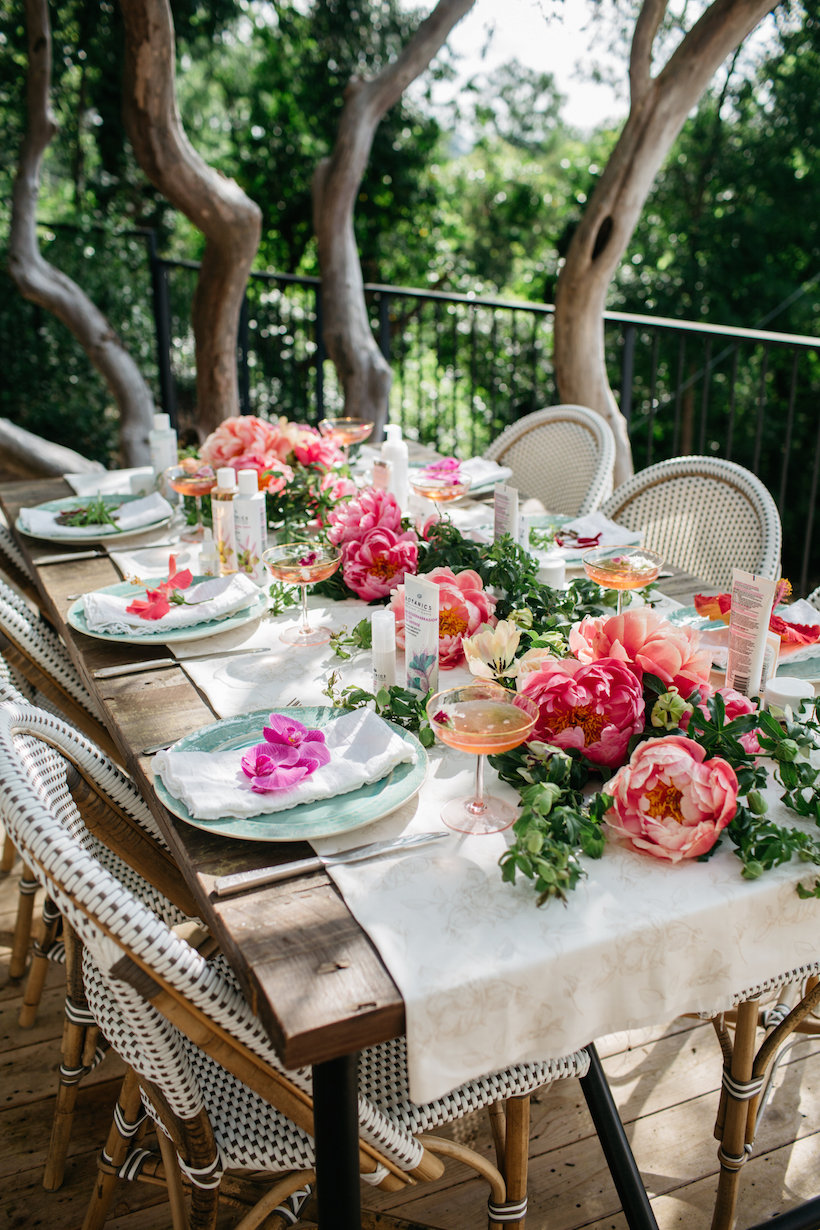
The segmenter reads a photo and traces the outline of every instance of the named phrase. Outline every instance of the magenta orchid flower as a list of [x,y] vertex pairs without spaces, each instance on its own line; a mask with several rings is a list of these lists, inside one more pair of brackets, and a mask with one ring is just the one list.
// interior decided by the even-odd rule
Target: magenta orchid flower
[[295,719],[276,713],[270,715],[269,724],[263,731],[266,741],[249,749],[242,757],[241,766],[246,776],[250,778],[252,791],[259,793],[289,790],[331,759],[322,730],[308,728]]

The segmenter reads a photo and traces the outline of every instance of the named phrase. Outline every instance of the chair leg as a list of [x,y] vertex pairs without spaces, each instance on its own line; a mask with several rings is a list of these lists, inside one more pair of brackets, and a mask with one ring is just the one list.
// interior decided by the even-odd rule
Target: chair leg
[[0,872],[7,873],[11,871],[17,856],[17,850],[9,834],[5,834],[4,839],[2,853],[0,856]]
[[61,930],[62,918],[58,909],[50,899],[46,897],[42,913],[42,930],[40,940],[35,940],[30,968],[18,1021],[20,1028],[29,1028],[33,1026],[41,998],[47,972],[54,948]]
[[495,1121],[491,1107],[491,1120],[499,1164],[504,1177],[506,1190],[504,1204],[497,1204],[491,1199],[488,1203],[488,1227],[493,1230],[497,1227],[514,1227],[518,1230],[523,1230],[527,1211],[527,1188],[530,1126],[530,1095],[509,1098],[504,1105],[504,1120],[503,1127]]
[[98,1174],[81,1230],[100,1230],[104,1227],[119,1178],[118,1171],[125,1161],[132,1146],[132,1142],[144,1123],[146,1116],[141,1100],[138,1079],[132,1068],[125,1077],[115,1108],[113,1122],[98,1164]]
[[173,1230],[189,1230],[189,1222],[184,1188],[175,1148],[171,1141],[162,1129],[157,1127],[156,1132],[163,1164],[172,1221]]
[[24,867],[19,886],[18,906],[9,965],[9,977],[13,979],[21,978],[25,970],[28,957],[35,897],[40,884],[32,875],[28,868]]

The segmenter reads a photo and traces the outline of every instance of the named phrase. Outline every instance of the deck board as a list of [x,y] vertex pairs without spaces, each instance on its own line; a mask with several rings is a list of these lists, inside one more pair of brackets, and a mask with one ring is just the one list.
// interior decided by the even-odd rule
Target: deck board
[[[62,970],[52,967],[35,1027],[23,1031],[16,1023],[22,986],[8,982],[8,956],[16,902],[17,870],[0,878],[0,1169],[0,1224],[12,1230],[43,1226],[53,1230],[73,1230],[81,1223],[122,1068],[118,1059],[110,1055],[81,1088],[64,1187],[57,1193],[44,1192],[40,1179],[48,1141],[62,1027]],[[599,1040],[599,1053],[643,1176],[661,1230],[709,1230],[717,1171],[716,1144],[711,1134],[720,1076],[720,1055],[709,1024],[680,1018],[660,1027],[615,1035]],[[626,1230],[625,1222],[577,1081],[559,1082],[533,1100],[528,1230]],[[782,1062],[753,1156],[742,1175],[738,1225],[748,1226],[820,1193],[820,1039],[799,1041]],[[486,1186],[461,1165],[449,1164],[445,1176],[436,1184],[392,1195],[365,1189],[364,1230],[465,1230],[486,1225]],[[162,1192],[142,1184],[122,1184],[106,1230],[166,1230],[169,1223]],[[450,1127],[451,1134],[490,1155],[491,1147],[484,1116],[475,1114]],[[220,1229],[229,1227],[236,1215],[220,1216]]]

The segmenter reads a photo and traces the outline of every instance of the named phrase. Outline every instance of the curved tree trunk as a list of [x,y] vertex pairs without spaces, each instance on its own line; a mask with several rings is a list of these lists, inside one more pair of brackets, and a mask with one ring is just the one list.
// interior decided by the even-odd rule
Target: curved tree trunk
[[224,418],[238,413],[237,332],[243,297],[261,233],[261,212],[234,181],[227,179],[205,163],[187,140],[177,108],[175,90],[175,38],[168,0],[123,0],[121,7],[125,29],[124,120],[137,160],[150,181],[205,235],[206,242],[192,308],[192,319],[196,349],[198,424],[204,434],[214,429]]
[[397,102],[405,88],[426,69],[454,26],[474,4],[475,0],[440,0],[431,14],[420,26],[400,55],[371,81],[353,77],[348,86],[336,141],[331,155],[318,164],[313,179],[313,211],[321,274],[325,345],[339,375],[345,396],[345,414],[374,421],[378,437],[387,418],[391,372],[375,341],[367,314],[359,255],[354,230],[354,206],[378,124],[389,108]]
[[665,0],[645,0],[635,28],[630,63],[631,106],[626,124],[573,237],[558,282],[556,297],[554,356],[556,379],[562,401],[582,403],[602,414],[613,428],[617,443],[615,483],[620,485],[633,471],[626,423],[619,411],[608,380],[604,358],[603,314],[609,285],[627,247],[655,177],[690,112],[720,65],[773,7],[771,0],[715,0],[682,40],[658,76],[651,77],[652,47],[667,5]]
[[148,437],[155,405],[148,385],[105,316],[73,280],[45,260],[39,250],[36,225],[42,157],[57,129],[49,103],[51,75],[51,36],[47,0],[25,0],[28,47],[27,98],[27,128],[14,185],[9,246],[9,272],[23,297],[50,311],[72,332],[111,391],[120,411],[120,441],[122,461],[127,465],[142,465],[149,460]]

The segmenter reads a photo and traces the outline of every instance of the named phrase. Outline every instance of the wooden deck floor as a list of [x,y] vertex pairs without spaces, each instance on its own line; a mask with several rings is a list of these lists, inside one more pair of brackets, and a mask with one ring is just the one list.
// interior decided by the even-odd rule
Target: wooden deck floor
[[[16,1022],[21,988],[7,980],[9,945],[16,907],[17,875],[0,878],[0,1225],[6,1230],[74,1230],[80,1226],[118,1083],[119,1062],[111,1055],[82,1085],[65,1183],[58,1193],[45,1193],[40,1181],[50,1126],[62,1021],[61,972],[53,969],[34,1029],[21,1031]],[[600,1039],[598,1049],[662,1230],[709,1228],[717,1167],[712,1125],[719,1083],[720,1056],[710,1026],[679,1019],[659,1029]],[[533,1112],[528,1230],[624,1230],[626,1225],[577,1083],[563,1081],[537,1099]],[[820,1044],[801,1040],[784,1061],[759,1134],[756,1152],[744,1170],[738,1226],[750,1226],[820,1193],[820,1056],[813,1056]],[[373,1230],[434,1227],[438,1230],[480,1230],[485,1225],[486,1187],[460,1166],[450,1164],[445,1179],[416,1193],[389,1197],[367,1191],[365,1225]],[[170,1223],[161,1190],[123,1183],[107,1230],[166,1230]],[[483,1115],[458,1123],[453,1132],[490,1152]]]

